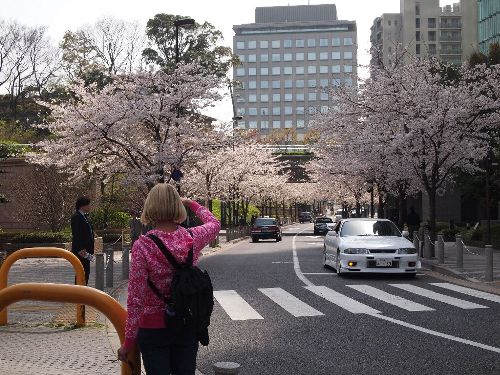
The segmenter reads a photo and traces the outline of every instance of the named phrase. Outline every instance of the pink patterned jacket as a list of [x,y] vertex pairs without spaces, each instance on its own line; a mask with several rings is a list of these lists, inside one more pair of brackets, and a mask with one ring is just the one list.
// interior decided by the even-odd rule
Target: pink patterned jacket
[[[158,298],[147,284],[148,277],[165,297],[170,296],[170,286],[174,272],[173,268],[151,239],[141,236],[133,245],[131,256],[131,264],[129,276],[127,307],[128,313],[127,317],[124,348],[130,350],[134,346],[139,328],[165,328],[164,317],[164,302]],[[193,263],[197,263],[202,249],[210,242],[214,240],[220,230],[220,224],[210,211],[196,202],[192,202],[189,207],[202,220],[204,224],[197,227],[191,228],[192,238],[185,228],[179,226],[176,231],[168,233],[158,230],[153,230],[149,232],[159,237],[180,263],[187,259],[188,251],[193,245],[194,253]]]

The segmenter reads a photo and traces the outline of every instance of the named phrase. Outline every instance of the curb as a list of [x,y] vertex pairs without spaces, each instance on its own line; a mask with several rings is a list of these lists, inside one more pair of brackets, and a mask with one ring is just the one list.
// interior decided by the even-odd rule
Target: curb
[[444,266],[437,264],[429,260],[424,259],[420,259],[421,264],[427,268],[435,272],[445,275],[453,277],[466,281],[474,283],[482,283],[479,280],[467,277],[458,271],[453,270]]

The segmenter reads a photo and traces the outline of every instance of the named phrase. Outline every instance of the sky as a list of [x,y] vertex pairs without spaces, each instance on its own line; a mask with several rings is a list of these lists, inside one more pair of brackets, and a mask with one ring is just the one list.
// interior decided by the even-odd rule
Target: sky
[[[33,26],[47,25],[49,34],[55,45],[59,43],[65,31],[78,29],[82,25],[94,23],[98,18],[108,15],[131,21],[137,21],[145,25],[148,19],[159,13],[169,13],[192,17],[199,23],[207,21],[223,32],[226,46],[232,46],[233,31],[232,26],[238,24],[253,23],[255,7],[266,6],[305,5],[309,1],[285,0],[144,0],[139,1],[123,0],[87,0],[83,1],[71,0],[0,0],[0,18],[16,20],[21,23]],[[310,5],[330,3],[336,3],[338,18],[342,20],[357,20],[358,34],[358,64],[365,65],[369,64],[370,28],[374,19],[383,13],[394,13],[399,12],[399,0],[385,0],[381,1],[367,0],[310,0]],[[226,99],[208,113],[222,121],[229,121],[232,116],[230,100]]]

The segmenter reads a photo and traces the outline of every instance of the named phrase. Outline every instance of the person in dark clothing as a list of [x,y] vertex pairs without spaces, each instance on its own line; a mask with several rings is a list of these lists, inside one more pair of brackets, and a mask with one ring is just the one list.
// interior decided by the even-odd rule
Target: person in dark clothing
[[90,273],[90,259],[94,252],[94,232],[88,216],[90,209],[90,199],[86,197],[79,197],[76,202],[75,206],[76,210],[75,214],[71,217],[72,241],[72,251],[78,258],[82,264],[85,272],[85,277],[86,283],[88,286],[88,282]]
[[407,219],[406,224],[408,225],[408,229],[411,237],[413,236],[413,232],[419,229],[420,224],[421,220],[419,216],[415,211],[414,206],[412,206],[411,205],[409,214],[407,215]]

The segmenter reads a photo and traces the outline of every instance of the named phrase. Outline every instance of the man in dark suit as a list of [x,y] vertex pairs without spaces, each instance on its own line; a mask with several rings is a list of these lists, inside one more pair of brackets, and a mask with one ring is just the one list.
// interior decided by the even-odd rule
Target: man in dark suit
[[90,260],[89,254],[94,254],[94,233],[93,228],[88,217],[90,210],[90,199],[86,197],[79,197],[76,202],[75,206],[76,210],[75,214],[71,217],[72,241],[72,252],[78,257],[82,264],[85,272],[85,277],[86,283],[88,286],[88,282],[90,273]]

